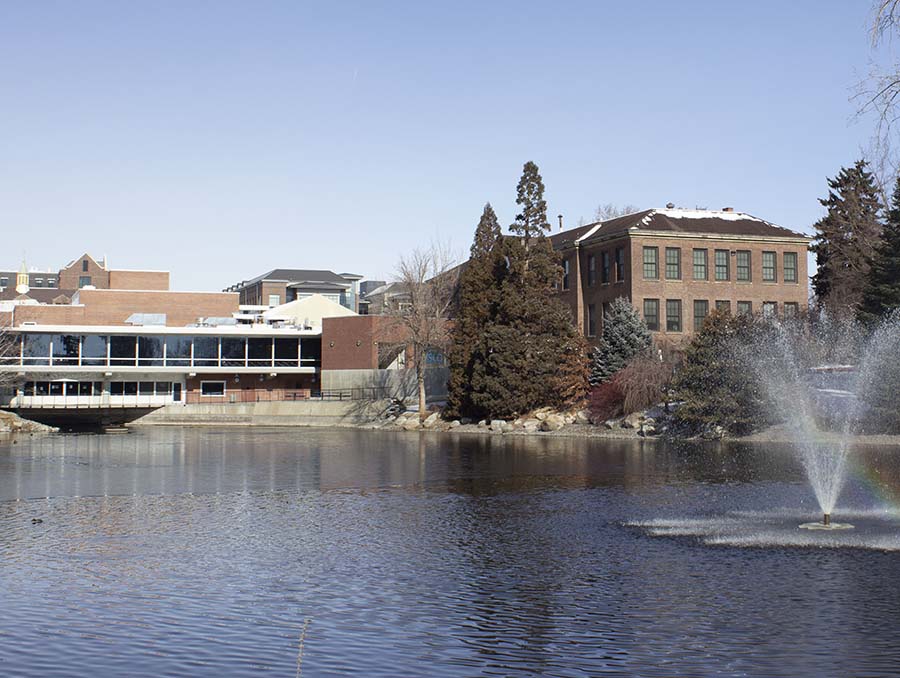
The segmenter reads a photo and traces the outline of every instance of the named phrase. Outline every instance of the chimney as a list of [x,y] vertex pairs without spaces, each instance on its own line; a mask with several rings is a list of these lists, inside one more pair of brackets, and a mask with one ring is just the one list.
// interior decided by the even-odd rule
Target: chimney
[[734,212],[734,208],[732,207],[723,207],[722,210],[724,212]]
[[675,204],[671,202],[669,202],[666,204],[666,208],[669,209],[673,209],[675,208]]
[[563,229],[563,215],[561,214],[558,215],[559,225],[559,230],[562,231]]

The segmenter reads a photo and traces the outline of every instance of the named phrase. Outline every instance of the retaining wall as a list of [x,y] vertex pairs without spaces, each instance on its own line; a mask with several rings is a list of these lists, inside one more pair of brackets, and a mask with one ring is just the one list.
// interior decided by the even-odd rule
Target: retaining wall
[[288,426],[352,426],[372,421],[381,416],[389,405],[389,400],[358,401],[309,401],[203,404],[172,404],[156,410],[132,422],[131,426],[158,425],[195,425]]

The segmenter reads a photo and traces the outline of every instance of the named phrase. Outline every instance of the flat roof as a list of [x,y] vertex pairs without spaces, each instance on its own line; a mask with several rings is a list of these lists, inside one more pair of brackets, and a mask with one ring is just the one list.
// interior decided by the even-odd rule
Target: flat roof
[[263,324],[195,327],[185,326],[176,327],[168,326],[137,326],[69,325],[18,325],[13,326],[12,331],[24,333],[46,333],[76,335],[86,334],[145,335],[198,335],[263,337],[314,336],[321,336],[321,328],[305,329],[293,327],[274,327]]

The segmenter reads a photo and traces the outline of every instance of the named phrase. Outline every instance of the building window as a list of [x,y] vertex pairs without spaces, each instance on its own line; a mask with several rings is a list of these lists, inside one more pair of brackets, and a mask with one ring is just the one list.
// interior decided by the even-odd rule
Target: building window
[[715,305],[716,311],[722,313],[731,313],[731,302],[728,300],[716,300]]
[[659,275],[658,270],[658,248],[645,246],[643,249],[643,278],[653,280],[658,279]]
[[737,301],[737,315],[752,315],[752,301]]
[[270,294],[268,297],[268,304],[270,307],[279,306],[281,302],[280,299],[281,299],[279,294]]
[[775,317],[777,313],[777,302],[763,302],[762,309],[763,316],[771,318]]
[[737,251],[736,256],[736,280],[740,282],[747,282],[751,281],[751,255],[750,251]]
[[776,252],[762,252],[762,280],[765,282],[776,282]]
[[79,289],[88,286],[92,285],[92,280],[91,276],[80,276],[78,285]]
[[596,281],[596,259],[593,254],[589,254],[587,258],[588,278],[588,286],[593,286]]
[[35,278],[33,282],[33,286],[37,288],[43,287],[44,282],[43,278]]
[[729,250],[715,250],[715,280],[720,281],[728,281],[730,277],[729,266]]
[[55,278],[47,278],[46,283],[48,288],[54,288],[57,286],[57,282]]
[[706,300],[696,300],[693,302],[694,318],[694,330],[699,332],[702,329],[709,312],[709,302]]
[[0,277],[0,288],[4,288],[8,286],[9,282],[9,281],[8,277]]
[[652,331],[659,331],[659,299],[645,299],[643,303],[643,316],[648,329]]
[[625,279],[625,272],[624,247],[619,247],[614,250],[615,252],[616,282],[623,282]]
[[673,280],[681,280],[681,248],[666,248],[665,252],[666,262],[666,279]]
[[220,397],[225,395],[225,381],[201,381],[200,388],[200,395],[204,397],[214,397],[218,396]]
[[88,260],[83,260],[82,263],[82,272],[88,272],[89,268],[89,265]]
[[791,252],[785,252],[783,260],[783,280],[787,283],[796,283],[798,279],[797,268],[797,264],[798,260],[797,253]]
[[562,283],[562,290],[569,290],[569,270],[570,268],[568,259],[565,259],[562,263],[563,272]]
[[587,322],[588,326],[587,330],[587,334],[590,338],[596,336],[596,327],[595,308],[595,304],[588,304]]
[[601,257],[602,264],[601,271],[601,282],[607,285],[610,281],[610,257],[608,251],[603,251]]
[[708,280],[708,251],[705,249],[693,249],[693,280]]
[[669,332],[682,332],[681,309],[681,300],[670,300],[666,300],[666,330]]
[[784,319],[793,319],[799,317],[799,304],[795,302],[784,302],[783,307]]

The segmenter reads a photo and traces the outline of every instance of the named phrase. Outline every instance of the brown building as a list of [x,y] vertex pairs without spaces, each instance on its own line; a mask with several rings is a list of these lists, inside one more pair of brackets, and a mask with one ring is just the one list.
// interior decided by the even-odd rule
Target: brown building
[[698,330],[711,310],[718,309],[739,313],[762,313],[788,317],[798,314],[808,306],[808,278],[806,252],[811,238],[726,207],[722,211],[668,208],[647,210],[550,235],[554,246],[562,255],[563,275],[559,296],[570,305],[577,322],[591,342],[601,334],[603,314],[616,297],[629,298],[655,335],[678,341]]
[[224,291],[239,293],[241,305],[263,306],[274,307],[313,295],[319,294],[357,313],[359,312],[359,282],[363,276],[347,273],[337,274],[329,270],[274,269],[257,277],[230,286]]

